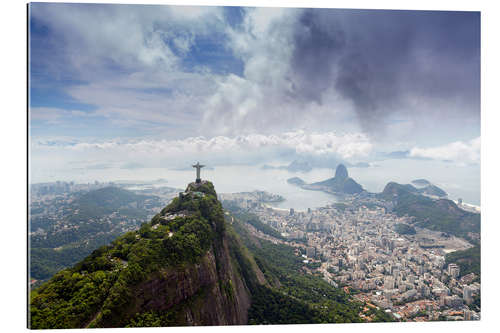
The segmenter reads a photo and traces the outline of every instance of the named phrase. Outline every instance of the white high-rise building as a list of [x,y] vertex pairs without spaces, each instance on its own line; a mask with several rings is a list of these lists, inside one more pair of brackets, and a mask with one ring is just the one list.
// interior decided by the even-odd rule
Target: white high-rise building
[[464,309],[463,312],[464,316],[464,320],[472,320],[472,311],[470,310]]
[[459,266],[458,265],[454,263],[450,263],[448,266],[448,275],[452,276],[453,278],[457,278],[459,276],[460,270]]
[[393,277],[391,276],[385,276],[384,281],[384,289],[394,289],[395,281]]

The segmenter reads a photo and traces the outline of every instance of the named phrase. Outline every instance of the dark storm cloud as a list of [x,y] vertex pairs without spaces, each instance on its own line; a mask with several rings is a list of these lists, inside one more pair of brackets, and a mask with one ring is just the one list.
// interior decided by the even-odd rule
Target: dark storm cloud
[[325,88],[331,85],[334,64],[338,61],[346,45],[344,31],[339,27],[337,22],[328,20],[328,16],[322,15],[316,10],[305,10],[303,14],[300,16],[293,35],[295,47],[291,60],[293,69],[298,76],[298,83],[302,93],[299,96],[306,99],[315,101],[321,105],[321,94]]
[[[370,10],[327,10],[307,9],[300,14],[294,29],[294,51],[292,58],[294,88],[299,99],[313,101],[321,104],[323,95],[333,88],[352,102],[362,127],[372,134],[383,128],[388,116],[397,111],[403,112],[413,104],[428,105],[448,105],[450,110],[438,110],[442,112],[449,112],[455,106],[461,106],[457,113],[479,114],[480,82],[480,13],[466,12],[386,11]],[[430,115],[437,110],[429,110]]]

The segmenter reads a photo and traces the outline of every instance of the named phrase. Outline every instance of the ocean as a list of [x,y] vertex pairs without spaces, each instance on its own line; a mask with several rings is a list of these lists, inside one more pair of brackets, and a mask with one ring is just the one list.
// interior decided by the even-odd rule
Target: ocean
[[[424,178],[446,191],[453,200],[462,198],[464,202],[480,206],[480,166],[456,166],[450,163],[422,160],[397,159],[372,163],[372,166],[364,168],[348,168],[349,176],[353,178],[367,190],[373,192],[381,192],[386,184],[391,181],[406,184],[415,179]],[[231,166],[218,166],[201,170],[201,179],[207,179],[213,182],[218,193],[226,193],[247,191],[262,190],[281,195],[287,200],[274,206],[280,208],[302,210],[319,207],[338,201],[335,196],[317,191],[308,191],[287,183],[287,179],[298,176],[307,182],[321,181],[334,176],[334,169],[322,168],[305,173],[301,172],[291,172],[280,169],[263,169],[259,166],[235,165]],[[93,169],[64,169],[47,171],[35,170],[31,167],[31,183],[60,181],[73,181],[77,183],[133,180],[148,181],[159,179],[164,179],[167,186],[184,189],[188,183],[195,180],[196,174],[195,169],[175,170],[164,168],[150,168],[128,169],[115,168]]]

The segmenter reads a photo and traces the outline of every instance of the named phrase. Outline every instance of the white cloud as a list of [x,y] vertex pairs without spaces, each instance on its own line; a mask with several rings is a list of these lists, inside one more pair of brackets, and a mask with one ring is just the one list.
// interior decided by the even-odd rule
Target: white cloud
[[236,135],[240,133],[264,132],[269,133],[283,132],[293,129],[312,129],[325,132],[333,130],[342,131],[358,131],[357,123],[345,120],[352,115],[352,104],[340,96],[333,88],[327,91],[322,104],[305,100],[300,97],[301,93],[294,83],[295,69],[291,60],[294,50],[294,28],[301,10],[279,8],[247,8],[242,24],[237,28],[227,27],[226,32],[229,37],[228,46],[236,56],[244,61],[243,76],[230,75],[223,77],[215,77],[216,89],[208,99],[203,119],[203,129],[211,135]]
[[321,133],[307,133],[303,131],[295,131],[276,135],[251,134],[231,137],[225,136],[218,136],[210,138],[200,137],[189,137],[183,140],[149,139],[127,140],[106,140],[84,141],[66,138],[53,138],[37,139],[32,141],[31,148],[34,164],[43,164],[38,161],[45,160],[44,165],[50,164],[50,156],[57,156],[57,166],[65,165],[69,166],[82,159],[96,161],[117,166],[130,162],[141,161],[143,165],[167,167],[177,166],[196,157],[212,163],[226,163],[230,161],[236,161],[244,163],[259,161],[268,161],[274,159],[279,152],[290,152],[296,155],[333,155],[345,159],[362,158],[371,153],[372,145],[364,135],[356,133],[339,135],[331,132]]
[[58,108],[40,107],[31,107],[30,110],[30,119],[37,121],[44,121],[51,122],[56,121],[66,116],[71,115],[71,111],[63,109]]
[[[191,127],[195,120],[202,117],[202,110],[200,106],[204,104],[204,96],[210,92],[211,76],[207,75],[203,76],[196,73],[172,73],[168,75],[163,75],[164,73],[146,73],[125,74],[110,80],[101,80],[85,85],[80,85],[69,88],[68,92],[76,99],[85,101],[90,104],[99,106],[95,113],[108,118],[114,123],[121,120],[121,126],[142,124],[143,127],[151,126],[168,128],[171,123],[177,128],[184,131],[186,126]],[[182,135],[179,131],[171,134]],[[192,92],[197,89],[197,93]]]
[[[39,5],[32,13],[53,30],[54,51],[63,59],[51,60],[52,77],[67,75],[84,83],[65,87],[64,91],[78,102],[95,106],[94,114],[108,120],[103,126],[129,127],[143,132],[148,130],[160,137],[174,138],[200,135],[213,136],[224,135],[228,136],[247,135],[255,132],[268,134],[300,129],[320,131],[359,131],[357,123],[345,120],[353,108],[333,90],[328,92],[323,105],[301,101],[293,84],[293,70],[290,58],[293,52],[293,27],[297,19],[298,10],[279,8],[247,8],[241,26],[234,28],[225,23],[221,7],[140,6],[132,8],[128,6],[56,5]],[[215,74],[203,64],[197,64],[188,72],[182,65],[183,58],[195,44],[197,36],[212,38],[215,33],[228,35],[227,50],[243,61],[243,75],[227,74]],[[60,118],[56,120],[64,128],[65,121],[71,126],[71,118]]]
[[461,164],[475,164],[480,163],[480,147],[481,149],[480,136],[467,142],[458,141],[441,146],[426,148],[422,148],[416,147],[410,150],[410,157],[423,158],[445,161],[452,161]]
[[[49,35],[41,47],[39,61],[45,64],[43,72],[51,78],[68,78],[83,84],[70,84],[62,89],[78,102],[95,106],[92,116],[103,117],[102,128],[126,127],[141,133],[150,131],[153,137],[174,138],[203,135],[211,137],[222,135],[231,137],[261,133],[267,135],[300,129],[324,133],[332,131],[356,132],[361,129],[357,119],[354,115],[352,102],[332,87],[321,90],[321,102],[301,97],[305,89],[315,86],[299,78],[298,69],[294,67],[293,55],[296,46],[295,35],[302,10],[286,8],[245,8],[242,24],[232,28],[226,21],[222,7],[142,6],[113,5],[41,4],[34,3],[31,13],[49,28]],[[473,121],[464,126],[464,119],[460,114],[451,126],[443,126],[433,113],[428,123],[423,124],[420,110],[431,110],[450,121],[449,110],[433,101],[409,96],[410,118],[392,127],[387,139],[391,142],[419,134],[419,139],[438,132],[440,137],[450,137],[460,131],[476,129],[478,117],[474,114]],[[199,54],[185,62],[185,56],[195,47],[214,56],[216,67],[220,57],[238,57],[243,63],[243,72],[234,74],[213,72],[209,61],[199,61]],[[72,121],[66,112],[39,110],[39,114],[31,118],[60,125],[61,131]],[[331,151],[330,143],[315,142],[313,147],[301,143],[298,149],[316,151]],[[365,146],[354,148],[349,145],[339,149],[338,153],[348,156],[354,151],[364,150]],[[216,37],[218,43],[225,42],[227,38],[226,52],[212,50],[211,44]],[[188,62],[193,67],[188,70],[182,66]],[[373,123],[385,123],[383,117]],[[435,130],[429,131],[427,126],[434,126]],[[374,140],[381,141],[381,136],[375,136]],[[454,103],[449,109],[458,109]],[[429,142],[418,141],[421,146]],[[449,128],[453,133],[443,133]]]
[[[172,48],[178,47],[181,51],[185,51],[191,46],[193,34],[204,34],[221,29],[221,8],[215,7],[152,6],[68,4],[33,4],[31,14],[48,26],[55,35],[58,46],[62,48],[72,65],[80,68],[80,74],[84,76],[88,75],[92,79],[95,74],[92,70],[98,70],[113,63],[125,69],[137,69],[142,70],[144,66],[148,67],[168,69],[172,70],[177,68],[179,60]],[[168,40],[172,40],[172,46],[167,45]]]
[[[144,6],[75,4],[33,4],[30,14],[50,30],[48,57],[44,57],[44,51],[36,49],[40,54],[32,53],[43,66],[43,70],[50,78],[67,78],[80,83],[67,85],[62,89],[77,102],[95,106],[94,115],[109,119],[107,126],[122,126],[144,130],[148,128],[170,137],[186,136],[187,127],[190,135],[199,135],[198,128],[193,128],[196,119],[202,118],[207,97],[214,91],[216,76],[208,71],[186,70],[182,64],[183,58],[192,47],[196,36],[206,36],[224,29],[222,7]],[[32,119],[72,126],[71,119],[63,116],[70,114],[64,111],[34,110]]]
[[68,122],[75,122],[75,118],[88,118],[96,116],[94,112],[86,112],[78,110],[67,109],[47,107],[30,107],[29,110],[30,125],[35,126],[35,122],[40,122],[46,125],[60,125],[64,124]]

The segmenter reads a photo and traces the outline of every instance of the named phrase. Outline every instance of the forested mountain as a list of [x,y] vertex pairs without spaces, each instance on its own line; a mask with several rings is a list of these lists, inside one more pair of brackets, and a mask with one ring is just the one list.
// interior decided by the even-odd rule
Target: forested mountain
[[121,213],[126,213],[130,216],[134,215],[139,217],[143,215],[147,206],[148,200],[154,198],[151,196],[139,195],[124,189],[116,187],[107,187],[86,193],[80,197],[73,203],[72,208],[76,213],[69,218],[73,221],[86,220],[89,218],[96,218],[106,214],[110,214],[114,212]]
[[378,196],[383,199],[394,203],[393,211],[399,216],[407,215],[415,217],[413,224],[416,226],[444,232],[467,239],[473,242],[477,242],[476,238],[471,234],[479,234],[481,215],[465,211],[459,208],[453,201],[446,199],[433,199],[418,193],[412,185],[403,185],[392,182],[390,182]]
[[[148,223],[144,223],[139,230],[126,233],[111,243],[96,250],[89,256],[71,268],[59,272],[49,281],[33,291],[30,296],[30,323],[32,328],[51,328],[209,325],[340,322],[360,322],[361,304],[355,302],[341,289],[334,288],[317,276],[307,274],[301,270],[302,262],[291,247],[274,244],[251,237],[242,223],[229,214],[225,215],[211,183],[205,181],[201,184],[191,183],[185,192],[175,199]],[[391,320],[382,311],[373,311],[372,320]]]
[[154,196],[139,195],[127,190],[115,187],[106,187],[77,195],[73,201],[67,202],[59,200],[54,207],[50,207],[51,203],[45,204],[52,209],[45,214],[38,214],[30,218],[30,228],[32,232],[30,236],[30,274],[32,279],[41,280],[49,278],[58,271],[74,264],[88,255],[95,249],[110,242],[124,232],[138,228],[141,223],[147,220],[147,216],[152,214],[160,204],[159,198]]
[[263,276],[258,274],[256,266],[242,251],[233,233],[226,230],[222,208],[211,183],[207,182],[199,186],[191,184],[183,197],[175,199],[148,223],[143,224],[138,231],[129,232],[113,241],[110,245],[101,247],[80,263],[55,275],[50,281],[33,292],[31,296],[31,328],[112,327],[137,326],[205,325],[242,324],[247,322],[247,310],[250,305],[249,283],[265,283]]

